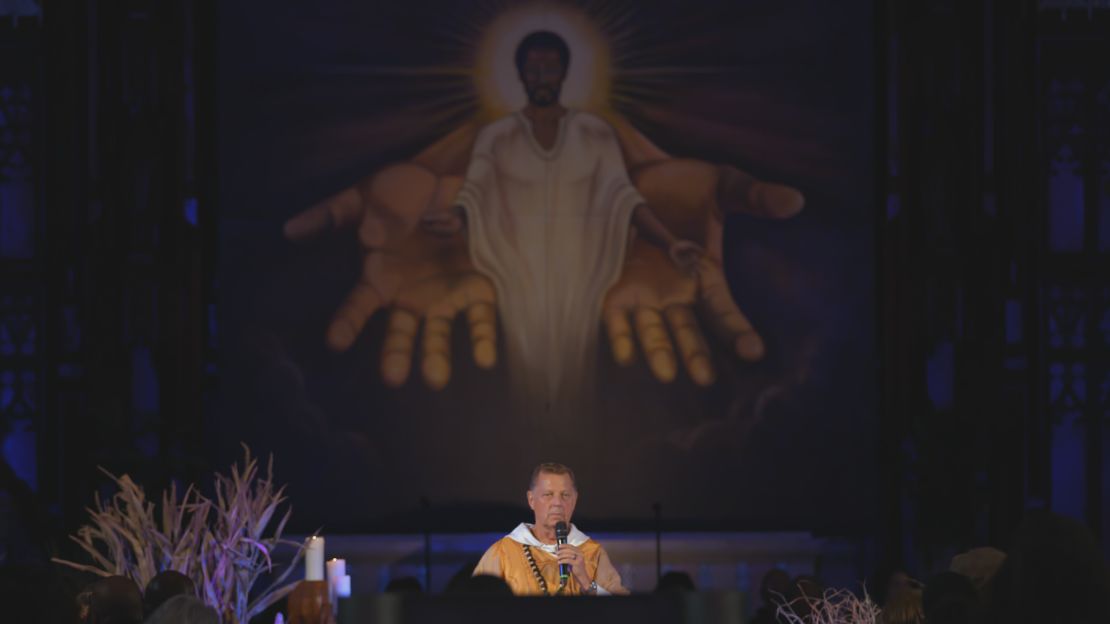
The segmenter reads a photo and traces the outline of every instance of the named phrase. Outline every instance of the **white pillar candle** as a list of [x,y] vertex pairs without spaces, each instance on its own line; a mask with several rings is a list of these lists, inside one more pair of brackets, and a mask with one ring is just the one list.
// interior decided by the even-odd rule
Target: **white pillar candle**
[[336,583],[338,579],[346,575],[346,563],[344,559],[334,558],[326,562],[327,572],[327,579],[330,584]]
[[351,596],[351,577],[347,574],[342,576],[338,577],[335,587],[336,596],[342,598],[347,598]]
[[320,536],[311,536],[306,540],[305,555],[305,581],[317,581],[324,580],[324,555],[325,539]]

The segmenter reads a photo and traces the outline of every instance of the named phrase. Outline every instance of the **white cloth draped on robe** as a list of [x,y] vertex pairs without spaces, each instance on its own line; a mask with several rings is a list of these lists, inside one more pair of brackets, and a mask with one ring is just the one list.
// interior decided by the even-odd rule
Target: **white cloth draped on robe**
[[555,144],[547,151],[535,140],[528,118],[518,112],[487,125],[477,137],[463,186],[456,200],[467,212],[470,255],[477,269],[490,278],[496,288],[505,342],[507,365],[516,386],[532,402],[539,400],[552,409],[568,409],[592,386],[603,297],[619,276],[622,267],[632,210],[644,201],[628,177],[615,133],[602,119],[584,112],[568,111],[561,120]]

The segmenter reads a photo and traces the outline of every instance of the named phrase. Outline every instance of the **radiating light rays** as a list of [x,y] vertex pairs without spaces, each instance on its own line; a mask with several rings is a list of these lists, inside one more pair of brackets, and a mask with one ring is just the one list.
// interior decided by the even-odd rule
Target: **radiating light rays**
[[667,35],[668,24],[650,24],[652,32],[646,33],[635,4],[621,0],[533,0],[525,2],[495,1],[448,4],[439,19],[431,21],[422,41],[438,50],[436,57],[455,61],[437,65],[330,65],[316,70],[323,75],[390,79],[400,102],[418,94],[434,96],[437,119],[456,119],[471,112],[484,122],[520,108],[527,102],[514,63],[515,49],[521,39],[534,30],[551,30],[564,38],[571,50],[571,63],[562,93],[563,103],[571,107],[602,112],[639,101],[656,102],[673,90],[674,77],[728,71],[718,67],[695,67],[671,64],[644,65],[667,59],[670,47],[688,45],[697,36],[684,32],[685,43]]
[[[374,51],[382,60],[364,64],[351,63],[317,68],[318,75],[326,75],[336,91],[323,85],[322,97],[347,95],[366,104],[363,112],[353,109],[344,126],[359,129],[348,141],[330,133],[329,148],[333,154],[354,152],[372,129],[388,128],[375,144],[374,153],[418,152],[432,136],[443,136],[467,122],[485,123],[525,105],[525,95],[513,61],[519,40],[534,30],[551,30],[564,37],[571,49],[571,63],[562,95],[563,104],[601,114],[611,120],[618,114],[640,130],[651,132],[653,141],[677,153],[700,154],[708,145],[716,156],[746,162],[756,149],[763,163],[782,173],[811,176],[817,167],[780,153],[774,146],[803,144],[813,125],[806,120],[828,117],[819,100],[792,98],[797,90],[774,83],[780,73],[794,67],[779,47],[748,49],[746,41],[767,43],[766,16],[714,3],[659,8],[625,0],[479,0],[441,4],[420,31],[411,33],[414,54],[407,53],[406,32],[399,47]],[[371,89],[354,86],[361,81],[373,82]],[[769,145],[752,146],[755,136]],[[731,150],[722,144],[732,138]]]
[[472,67],[462,66],[433,66],[411,67],[397,66],[329,65],[316,69],[319,73],[327,75],[356,76],[401,76],[424,77],[461,78],[470,79],[474,73]]
[[587,13],[563,3],[549,2],[533,2],[513,7],[501,13],[486,27],[477,47],[475,59],[475,84],[482,110],[492,115],[501,115],[521,108],[527,103],[515,65],[515,50],[520,41],[531,32],[542,30],[554,32],[565,40],[570,48],[571,58],[562,90],[562,102],[567,106],[589,110],[598,110],[607,106],[610,82],[609,50],[605,36]]

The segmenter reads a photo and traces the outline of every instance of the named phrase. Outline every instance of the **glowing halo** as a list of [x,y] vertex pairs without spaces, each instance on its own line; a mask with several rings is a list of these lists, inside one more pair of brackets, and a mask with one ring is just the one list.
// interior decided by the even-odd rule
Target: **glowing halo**
[[600,29],[588,15],[572,7],[546,2],[536,2],[512,8],[496,16],[485,29],[476,50],[474,73],[475,87],[482,111],[486,116],[495,117],[523,108],[527,101],[514,61],[515,49],[524,37],[537,30],[547,30],[562,36],[570,50],[570,65],[560,99],[565,106],[581,109],[599,111],[607,107],[610,85],[610,57],[608,44]]

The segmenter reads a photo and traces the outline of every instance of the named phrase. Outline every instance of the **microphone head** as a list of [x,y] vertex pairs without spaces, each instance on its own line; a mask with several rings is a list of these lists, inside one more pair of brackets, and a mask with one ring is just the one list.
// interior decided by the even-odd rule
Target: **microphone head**
[[557,538],[563,538],[565,539],[569,532],[568,526],[566,522],[560,521],[555,524],[555,531]]

